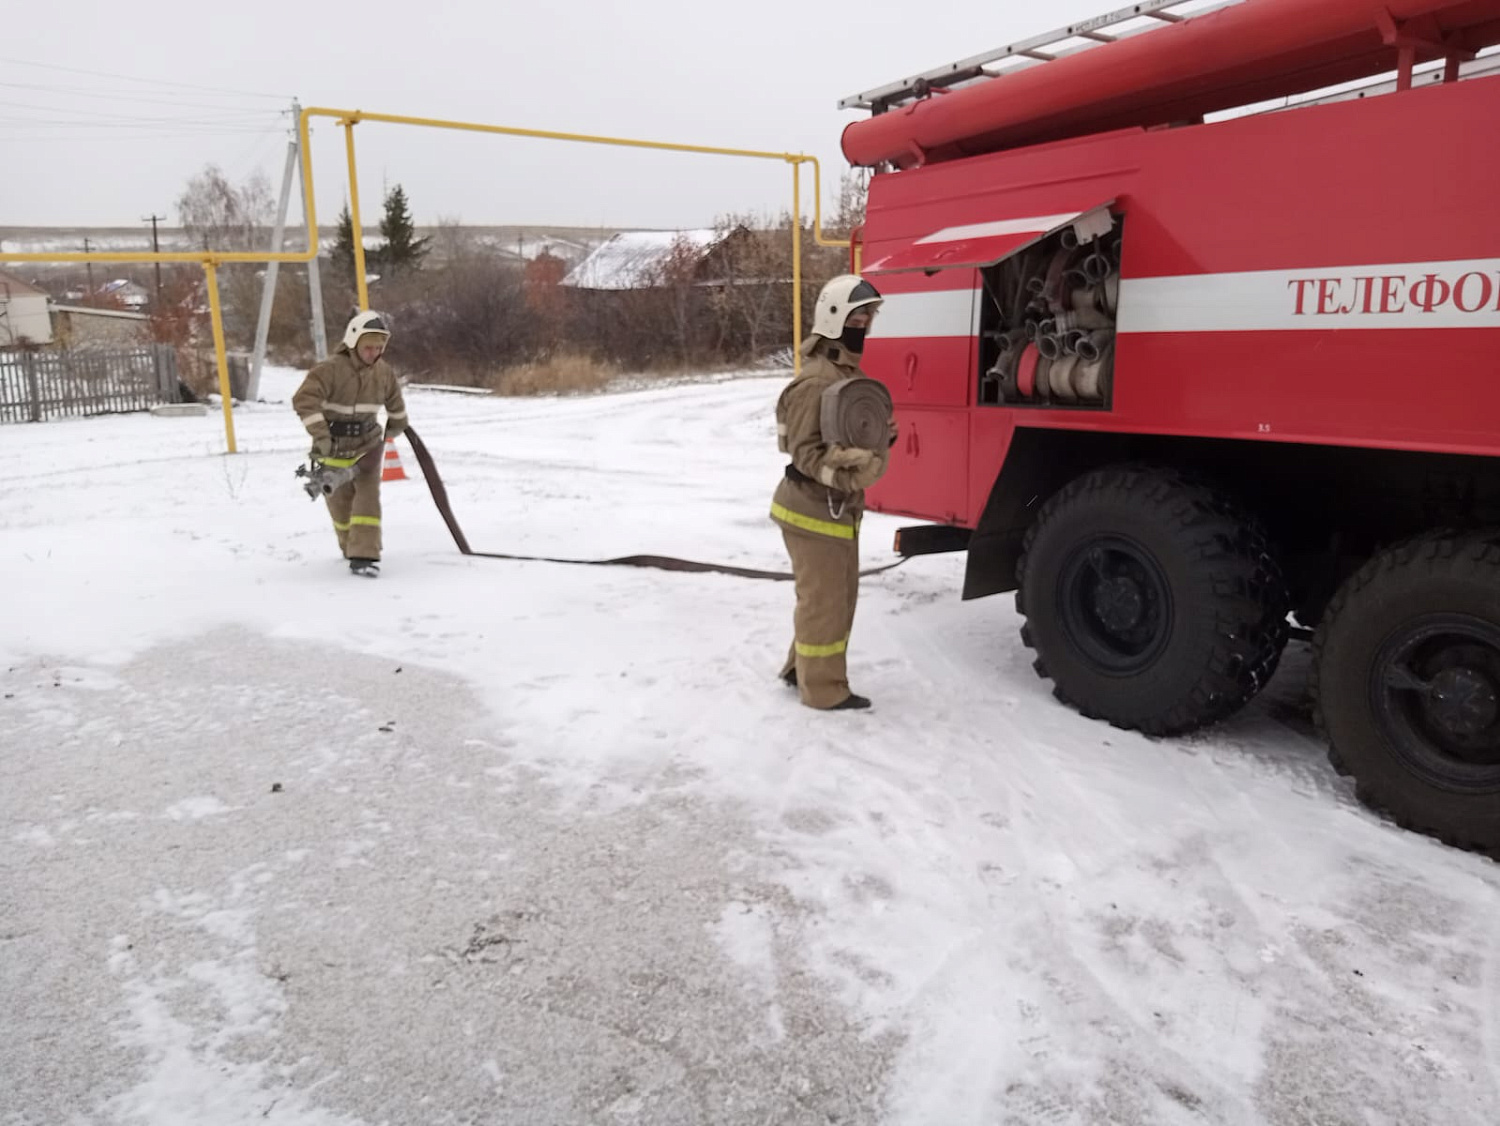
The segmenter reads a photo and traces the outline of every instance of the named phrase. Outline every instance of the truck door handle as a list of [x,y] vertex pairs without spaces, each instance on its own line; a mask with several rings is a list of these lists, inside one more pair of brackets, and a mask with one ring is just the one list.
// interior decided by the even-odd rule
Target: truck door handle
[[906,359],[906,388],[909,392],[914,389],[915,378],[918,364],[918,358],[916,353],[909,353]]

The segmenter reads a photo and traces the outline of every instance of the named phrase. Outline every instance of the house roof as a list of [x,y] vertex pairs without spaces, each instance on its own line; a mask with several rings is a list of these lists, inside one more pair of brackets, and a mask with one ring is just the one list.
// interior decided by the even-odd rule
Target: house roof
[[658,270],[669,261],[675,246],[685,244],[703,256],[723,239],[723,233],[712,229],[690,229],[678,231],[634,231],[618,233],[601,245],[566,275],[561,284],[576,288],[598,290],[623,290],[648,287],[656,280]]
[[146,314],[136,312],[50,303],[49,307],[50,311],[86,316],[93,316],[132,320],[143,322],[151,320]]
[[571,263],[577,263],[588,255],[597,243],[586,243],[571,239],[542,235],[525,235],[511,239],[495,236],[481,236],[478,240],[480,244],[507,258],[530,262],[544,255],[549,255]]
[[47,297],[45,291],[31,285],[13,274],[0,270],[0,293],[7,289],[10,296],[25,295]]

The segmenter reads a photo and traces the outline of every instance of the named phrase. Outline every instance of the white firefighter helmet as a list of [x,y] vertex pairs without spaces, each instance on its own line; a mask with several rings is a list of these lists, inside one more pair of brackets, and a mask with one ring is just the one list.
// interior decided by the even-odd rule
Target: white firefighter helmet
[[377,334],[390,339],[389,319],[382,313],[371,310],[358,313],[347,323],[342,342],[347,351],[353,352],[360,337],[367,334]]
[[873,285],[857,275],[845,274],[831,279],[823,288],[816,302],[812,332],[831,340],[838,340],[844,332],[845,321],[850,313],[859,308],[864,308],[873,313],[883,299]]

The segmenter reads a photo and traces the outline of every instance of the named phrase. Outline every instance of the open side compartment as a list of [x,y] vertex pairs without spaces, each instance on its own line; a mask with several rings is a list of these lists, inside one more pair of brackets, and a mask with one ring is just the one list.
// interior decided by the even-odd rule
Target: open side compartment
[[1124,219],[1105,206],[1083,214],[981,270],[977,404],[1106,410],[1111,408],[1116,325]]

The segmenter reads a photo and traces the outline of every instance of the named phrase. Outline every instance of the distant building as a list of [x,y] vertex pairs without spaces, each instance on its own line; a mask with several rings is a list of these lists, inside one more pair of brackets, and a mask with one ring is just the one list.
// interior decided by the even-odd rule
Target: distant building
[[527,305],[534,313],[557,314],[561,309],[559,288],[569,270],[568,262],[548,250],[544,250],[526,262],[523,268],[523,286]]
[[575,265],[586,257],[597,243],[587,244],[574,240],[548,235],[518,235],[514,240],[493,236],[486,236],[480,241],[506,257],[525,263],[529,263],[543,258],[561,260],[570,266]]
[[52,324],[52,338],[58,347],[75,351],[136,347],[148,341],[148,317],[142,313],[93,307],[52,304],[50,308]]
[[655,288],[679,279],[682,273],[699,269],[726,237],[724,232],[708,229],[690,229],[677,231],[628,231],[618,233],[598,247],[564,277],[562,285],[580,290],[613,291]]
[[145,287],[127,279],[117,279],[109,282],[100,288],[99,294],[106,299],[116,303],[130,311],[140,311],[150,304],[150,296]]
[[0,348],[22,347],[28,345],[48,345],[54,340],[48,308],[48,295],[43,291],[6,272],[0,271]]

